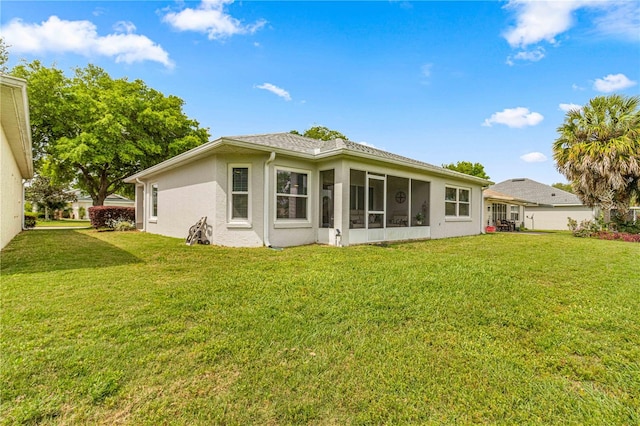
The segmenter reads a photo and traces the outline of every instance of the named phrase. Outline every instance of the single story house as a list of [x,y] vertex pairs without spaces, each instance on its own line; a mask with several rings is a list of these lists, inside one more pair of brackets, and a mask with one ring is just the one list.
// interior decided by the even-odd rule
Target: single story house
[[[76,196],[76,201],[71,203],[70,204],[72,210],[71,214],[73,219],[89,219],[89,214],[88,209],[93,206],[93,199],[88,195],[79,190],[74,190],[72,191]],[[109,206],[135,207],[135,201],[128,198],[117,194],[108,195],[102,205]]]
[[483,230],[483,206],[482,189],[490,183],[486,180],[439,167],[347,140],[322,141],[288,133],[225,137],[202,145],[129,177],[125,181],[136,185],[136,221],[139,228],[147,232],[185,238],[190,228],[202,217],[207,217],[207,236],[212,244],[227,246],[293,246],[317,243],[333,245],[346,245],[404,240],[438,238],[480,234]]
[[488,188],[483,191],[485,205],[484,214],[484,222],[486,226],[495,228],[498,230],[514,230],[524,226],[525,210],[525,206],[534,204],[526,201]]
[[24,181],[33,178],[32,145],[28,101],[25,80],[12,77],[0,73],[0,248],[4,248],[24,227]]
[[529,229],[548,230],[567,230],[568,218],[572,218],[579,222],[586,220],[593,220],[596,215],[596,210],[585,205],[576,195],[527,178],[517,178],[503,181],[488,188],[490,189],[527,202],[524,205],[524,226]]

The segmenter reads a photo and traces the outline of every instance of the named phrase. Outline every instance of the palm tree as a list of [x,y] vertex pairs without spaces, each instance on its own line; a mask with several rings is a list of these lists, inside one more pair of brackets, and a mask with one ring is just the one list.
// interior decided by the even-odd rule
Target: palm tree
[[559,172],[571,182],[576,195],[587,205],[591,207],[599,206],[603,209],[608,220],[611,208],[626,212],[632,198],[640,196],[640,113],[638,109],[640,102],[640,96],[626,97],[618,95],[593,97],[583,108],[567,112],[564,122],[557,130],[560,136],[553,144],[554,157]]

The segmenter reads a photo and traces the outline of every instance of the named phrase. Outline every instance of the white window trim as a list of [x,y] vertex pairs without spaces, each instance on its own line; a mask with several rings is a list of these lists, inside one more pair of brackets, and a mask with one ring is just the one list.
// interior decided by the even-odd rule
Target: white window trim
[[[154,188],[156,193],[156,204],[159,200],[159,187],[158,182],[153,182],[149,184],[149,216],[148,221],[153,223],[157,223],[158,216],[157,215],[157,211],[155,215],[154,214],[153,198]],[[158,204],[157,210],[160,209]]]
[[[457,221],[461,222],[464,221],[472,221],[472,191],[470,187],[464,187],[455,185],[445,184],[445,194],[444,198],[445,208],[445,220],[454,222]],[[446,215],[446,203],[450,203],[454,201],[446,199],[446,192],[447,188],[456,189],[456,198],[455,202],[456,206],[456,215]],[[468,203],[469,207],[469,215],[462,216],[459,214],[460,196],[460,190],[467,190],[469,193],[469,199]]]
[[[230,163],[228,166],[228,174],[227,219],[227,227],[232,228],[252,228],[252,173],[251,164],[247,163]],[[234,219],[232,218],[233,198],[234,191],[233,190],[233,168],[248,168],[248,189],[247,193],[248,199],[248,211],[247,218],[238,218]],[[243,192],[237,192],[240,194]]]
[[[313,185],[312,173],[310,170],[293,168],[284,166],[276,166],[273,173],[274,193],[274,207],[273,211],[274,225],[275,228],[307,228],[312,226],[311,218],[313,218],[311,196]],[[277,175],[278,171],[293,172],[307,175],[307,195],[287,194],[279,194],[277,191]],[[277,218],[277,200],[278,196],[290,196],[302,198],[305,198],[307,202],[306,211],[307,218],[301,219]]]

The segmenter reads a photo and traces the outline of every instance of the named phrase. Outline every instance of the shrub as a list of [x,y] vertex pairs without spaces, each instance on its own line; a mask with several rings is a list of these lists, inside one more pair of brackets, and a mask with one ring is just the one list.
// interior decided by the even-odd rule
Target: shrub
[[591,237],[596,233],[602,230],[602,225],[599,221],[585,220],[582,221],[578,224],[576,220],[569,217],[568,220],[568,227],[572,232],[574,236],[579,237]]
[[97,229],[102,228],[107,228],[112,229],[114,224],[120,221],[127,221],[133,224],[135,223],[135,207],[105,206],[95,206],[89,208],[89,216],[92,227]]
[[136,230],[136,228],[135,223],[128,220],[125,220],[121,218],[122,219],[114,220],[109,220],[107,224],[110,228],[116,231],[127,231]]
[[84,219],[86,216],[86,209],[83,207],[79,207],[78,212],[78,219]]
[[612,214],[612,221],[615,226],[615,229],[619,231],[619,232],[623,232],[633,234],[640,234],[640,221],[634,222],[626,217],[622,215],[618,214]]
[[621,232],[600,231],[594,234],[593,236],[600,239],[609,240],[619,240],[627,242],[640,242],[640,234],[633,234]]
[[34,228],[36,225],[36,220],[38,216],[37,213],[31,212],[25,212],[24,215],[24,225],[26,229]]

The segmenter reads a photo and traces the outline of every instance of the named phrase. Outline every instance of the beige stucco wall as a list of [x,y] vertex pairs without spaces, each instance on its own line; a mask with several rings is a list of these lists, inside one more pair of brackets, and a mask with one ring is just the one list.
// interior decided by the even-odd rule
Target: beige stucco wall
[[9,144],[4,130],[0,125],[0,223],[0,248],[4,248],[14,236],[18,234],[22,229],[23,202],[22,197],[22,179],[21,174],[12,151]]
[[593,209],[582,206],[574,207],[525,207],[525,216],[524,221],[525,225],[528,229],[539,230],[567,230],[568,216],[578,221],[594,219]]

